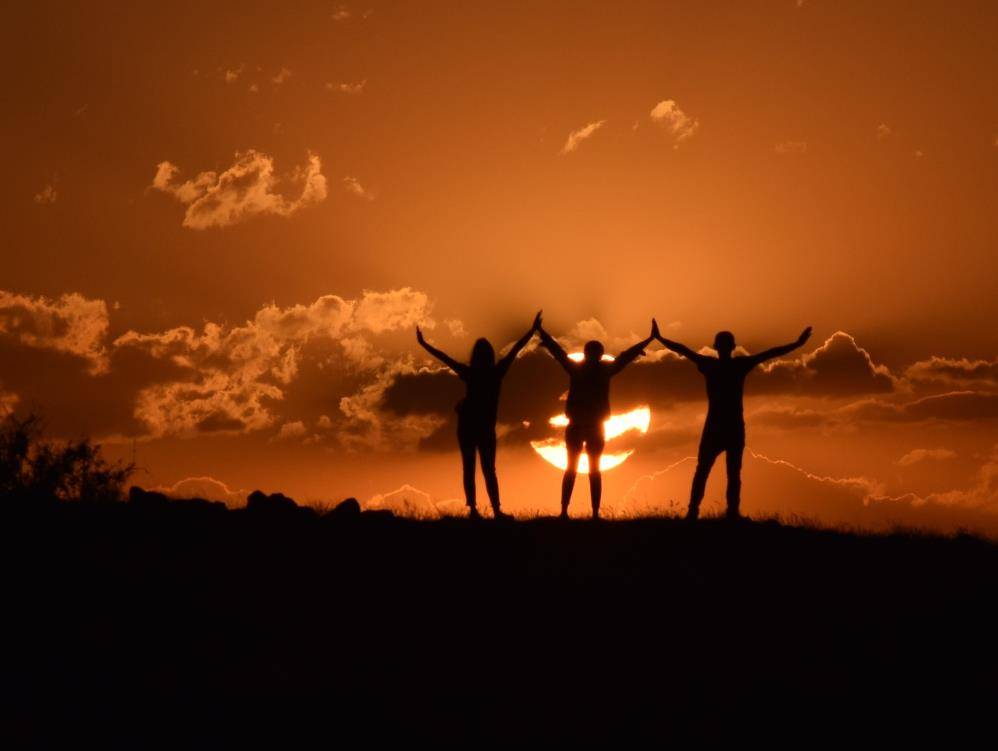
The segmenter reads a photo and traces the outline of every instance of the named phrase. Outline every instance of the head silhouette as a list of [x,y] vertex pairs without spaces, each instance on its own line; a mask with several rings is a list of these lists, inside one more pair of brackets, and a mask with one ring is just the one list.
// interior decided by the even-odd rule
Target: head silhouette
[[599,341],[591,340],[584,345],[584,359],[586,363],[600,362],[605,351],[603,344]]
[[480,338],[475,341],[471,354],[470,365],[474,368],[489,368],[495,366],[495,354],[494,349],[490,342],[485,338]]
[[735,337],[730,331],[721,331],[716,334],[714,341],[714,348],[721,358],[729,358],[735,348]]

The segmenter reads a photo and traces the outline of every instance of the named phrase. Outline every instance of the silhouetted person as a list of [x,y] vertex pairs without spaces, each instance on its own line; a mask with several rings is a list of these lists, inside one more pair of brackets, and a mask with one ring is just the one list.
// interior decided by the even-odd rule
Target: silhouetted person
[[469,365],[461,363],[426,342],[418,326],[416,339],[429,353],[452,369],[466,385],[466,395],[454,408],[458,415],[457,432],[463,467],[463,485],[470,516],[477,519],[475,470],[476,452],[480,459],[482,472],[495,518],[507,517],[500,509],[499,489],[495,466],[496,454],[496,425],[499,396],[502,380],[518,354],[541,325],[541,312],[538,312],[531,327],[500,361],[496,362],[494,349],[487,339],[479,338],[473,346]]
[[603,361],[604,345],[597,341],[588,341],[584,347],[584,356],[581,362],[573,361],[555,339],[540,326],[538,330],[543,344],[569,375],[570,381],[565,411],[569,422],[564,433],[568,460],[562,484],[561,503],[561,518],[567,518],[569,505],[575,482],[579,458],[584,449],[589,461],[589,478],[593,518],[598,518],[602,491],[600,461],[604,448],[604,422],[611,414],[609,398],[610,379],[638,357],[652,340],[652,335],[622,352],[612,361]]
[[736,346],[734,335],[727,331],[717,332],[714,343],[717,357],[697,353],[685,346],[661,337],[657,327],[657,323],[653,323],[653,334],[664,346],[694,362],[705,378],[708,398],[708,411],[699,447],[697,465],[693,480],[687,518],[691,520],[697,519],[708,476],[717,457],[722,452],[726,453],[727,476],[727,517],[734,519],[739,518],[742,458],[745,444],[745,430],[743,412],[743,390],[745,378],[752,369],[765,361],[782,356],[802,346],[811,335],[811,327],[806,328],[795,342],[769,349],[755,355],[743,356],[731,356]]

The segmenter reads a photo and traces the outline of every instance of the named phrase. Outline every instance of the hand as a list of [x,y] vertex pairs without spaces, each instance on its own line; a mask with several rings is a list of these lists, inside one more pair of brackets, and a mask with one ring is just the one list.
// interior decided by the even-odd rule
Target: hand
[[539,310],[537,313],[533,322],[532,329],[534,331],[540,331],[542,324],[542,310]]
[[425,345],[425,340],[422,332],[419,326],[417,324],[416,330],[417,340],[420,345]]
[[800,335],[797,341],[797,345],[800,346],[807,342],[811,335],[812,331],[812,327],[808,326]]
[[656,339],[660,339],[660,334],[657,322],[655,318],[652,319],[651,339],[655,340]]

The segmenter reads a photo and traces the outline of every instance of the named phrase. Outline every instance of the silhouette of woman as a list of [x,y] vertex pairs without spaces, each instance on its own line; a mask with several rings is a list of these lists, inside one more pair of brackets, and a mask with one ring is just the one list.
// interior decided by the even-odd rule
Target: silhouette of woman
[[507,354],[497,362],[492,344],[486,338],[479,338],[473,346],[469,365],[459,362],[426,342],[419,327],[417,327],[417,340],[424,349],[451,369],[466,383],[466,395],[454,408],[458,415],[457,436],[462,458],[464,490],[470,517],[477,518],[475,470],[476,452],[479,457],[487,491],[495,518],[508,517],[500,508],[499,489],[495,466],[496,454],[496,425],[499,396],[502,380],[518,354],[541,325],[541,314],[539,310],[530,329],[515,343]]

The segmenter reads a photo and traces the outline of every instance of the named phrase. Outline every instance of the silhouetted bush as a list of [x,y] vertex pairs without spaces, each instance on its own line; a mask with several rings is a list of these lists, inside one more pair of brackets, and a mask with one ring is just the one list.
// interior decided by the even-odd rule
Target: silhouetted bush
[[103,457],[100,444],[93,444],[89,438],[62,443],[45,439],[43,435],[42,420],[37,414],[30,414],[23,419],[11,414],[0,420],[0,500],[109,502],[121,500],[125,482],[135,469],[133,464],[120,462],[110,463]]

